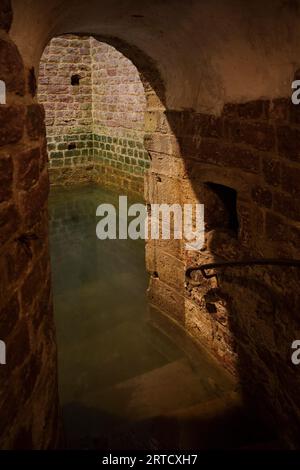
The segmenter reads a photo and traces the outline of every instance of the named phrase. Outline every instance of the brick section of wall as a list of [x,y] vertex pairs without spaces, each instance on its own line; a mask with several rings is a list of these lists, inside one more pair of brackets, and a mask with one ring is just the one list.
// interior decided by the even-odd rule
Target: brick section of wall
[[[47,137],[51,182],[55,184],[88,181],[92,178],[93,160],[93,132],[92,109],[92,76],[91,59],[90,38],[68,35],[63,37],[53,38],[45,50],[41,61],[38,85],[38,94],[39,102],[45,106]],[[64,169],[69,168],[69,172]]]
[[0,366],[1,381],[0,398],[0,449],[43,449],[56,447],[58,443],[59,417],[56,360],[56,346],[52,306],[50,265],[48,239],[48,224],[47,201],[49,185],[43,108],[33,102],[34,89],[33,85],[34,70],[25,68],[17,48],[5,32],[9,29],[12,16],[9,2],[5,1],[0,3],[0,24],[1,34],[0,57],[0,80],[7,82],[7,105],[0,105],[0,266],[1,273],[0,292],[0,339],[6,343],[7,363]]
[[[149,167],[149,154],[144,149],[143,142],[136,140],[132,136],[125,138],[111,137],[111,135],[105,135],[94,134],[94,138],[95,172],[95,180],[100,183],[117,189],[122,188],[132,193],[143,194],[144,188],[144,173]],[[109,134],[109,128],[107,133]]]
[[[144,134],[144,114],[146,106],[145,94],[138,72],[131,62],[111,46],[99,42],[92,38],[67,35],[52,40],[45,50],[41,62],[39,81],[39,100],[45,107],[51,182],[55,184],[68,184],[91,181],[141,194],[143,190],[143,175],[149,164],[149,157],[143,146]],[[71,77],[78,75],[80,79],[78,85],[71,85]]]
[[125,56],[109,45],[99,42],[92,38],[91,45],[93,76],[92,84],[93,90],[93,121],[95,141],[95,163],[100,173],[100,182],[104,179],[109,185],[127,187],[133,186],[138,193],[143,191],[143,173],[149,166],[149,157],[144,148],[144,117],[146,106],[146,99],[143,86],[137,70]]

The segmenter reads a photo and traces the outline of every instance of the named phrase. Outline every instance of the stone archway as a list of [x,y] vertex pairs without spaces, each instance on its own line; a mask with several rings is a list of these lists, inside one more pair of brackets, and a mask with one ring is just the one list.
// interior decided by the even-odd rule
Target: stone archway
[[[2,254],[1,261],[5,275],[3,285],[3,311],[2,318],[4,339],[7,345],[7,355],[15,359],[8,362],[6,388],[8,395],[4,393],[2,402],[6,409],[7,421],[12,419],[14,424],[10,426],[10,434],[6,433],[5,420],[3,429],[4,435],[3,448],[50,448],[57,447],[60,437],[56,365],[56,346],[52,307],[48,237],[48,221],[47,200],[49,188],[46,142],[43,107],[36,103],[36,79],[34,69],[24,67],[21,57],[11,40],[7,37],[4,51],[10,56],[10,62],[7,72],[11,84],[8,88],[8,104],[0,109],[6,122],[3,132],[2,147],[9,145],[13,155],[4,155],[2,160],[8,170],[4,176],[6,184],[2,216],[4,223]],[[162,154],[173,154],[172,147],[175,141],[164,115],[164,88],[158,72],[150,59],[136,48],[114,38],[105,38],[106,42],[116,47],[138,66],[146,94],[147,110],[145,120],[145,142],[151,152],[151,158],[160,165]],[[16,408],[15,398],[9,391],[14,387],[18,389],[22,379],[24,398],[21,418]],[[148,270],[157,272],[151,253],[148,257]],[[156,258],[156,247],[149,242],[148,253],[154,250],[154,258]],[[154,171],[146,179],[159,178]],[[4,328],[7,319],[10,314],[9,326]],[[15,352],[15,343],[21,349]],[[38,408],[38,414],[31,411]],[[17,262],[17,272],[13,271]],[[154,201],[154,194],[149,197]],[[146,194],[149,198],[148,188]]]
[[39,69],[38,88],[38,101],[45,106],[49,163],[50,183],[55,186],[82,183],[97,183],[142,197],[144,191],[143,176],[149,165],[149,156],[144,147],[144,128],[146,101],[144,88],[138,71],[131,61],[115,48],[90,36],[64,35],[52,39],[42,55]]

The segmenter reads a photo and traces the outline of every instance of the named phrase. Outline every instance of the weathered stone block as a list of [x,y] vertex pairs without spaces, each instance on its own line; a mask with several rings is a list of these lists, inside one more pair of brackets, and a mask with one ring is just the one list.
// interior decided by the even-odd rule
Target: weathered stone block
[[258,150],[266,151],[270,151],[274,149],[275,143],[275,133],[274,128],[270,125],[264,123],[254,122],[256,123],[251,123],[243,121],[234,121],[229,123],[229,128],[231,137],[234,142],[246,144]]
[[256,120],[267,119],[268,115],[269,102],[266,100],[262,100],[254,100],[242,103],[225,103],[224,108],[223,106],[222,116],[227,119],[238,119],[238,118],[250,120]]
[[46,137],[45,138],[41,148],[40,162],[39,167],[40,172],[42,172],[44,169],[49,160]]
[[13,92],[19,95],[23,96],[25,92],[25,79],[23,63],[20,55],[16,46],[11,42],[0,39],[0,79],[6,83],[6,88],[8,92]]
[[259,173],[260,159],[259,155],[251,151],[235,145],[228,145],[217,140],[203,139],[200,145],[200,150],[197,159],[200,161],[214,164],[220,166],[238,168],[245,171],[253,173]]
[[17,322],[17,327],[12,335],[10,335],[6,342],[7,350],[7,355],[10,359],[7,365],[12,372],[29,358],[31,349],[29,335],[28,326],[28,322],[24,317]]
[[28,73],[28,88],[30,93],[32,97],[35,97],[37,89],[37,83],[36,78],[35,71],[34,67],[31,67]]
[[37,182],[39,177],[40,155],[40,148],[36,148],[26,151],[22,152],[16,156],[15,160],[16,164],[16,184],[19,189],[27,190],[31,187]]
[[269,185],[276,187],[280,185],[281,179],[281,162],[278,160],[267,157],[263,159],[263,172],[265,180]]
[[43,209],[47,201],[49,190],[49,180],[47,171],[45,171],[40,177],[39,181],[36,185],[26,192],[21,192],[19,197],[21,212],[23,218],[25,223],[30,226],[34,223],[38,221],[40,217],[40,213]]
[[265,112],[268,106],[268,101],[264,100],[254,100],[245,103],[241,103],[236,105],[238,118],[239,117],[243,119],[256,120],[263,118],[265,118]]
[[157,153],[161,153],[175,156],[179,156],[181,154],[179,145],[175,138],[175,137],[167,135],[157,134],[146,134],[144,140],[144,145],[146,150],[150,152],[152,151]]
[[26,127],[28,136],[33,140],[38,140],[39,138],[44,136],[46,132],[45,127],[44,118],[45,120],[45,115],[43,106],[34,104],[28,106],[27,110],[26,123]]
[[4,306],[0,310],[0,338],[5,341],[8,337],[14,328],[18,320],[19,316],[19,306],[18,297],[15,293]]
[[289,117],[290,103],[290,99],[284,98],[279,98],[270,102],[268,113],[270,119],[277,122],[277,123],[281,122],[288,121]]
[[148,173],[145,177],[145,191],[144,195],[146,200],[156,204],[161,204],[165,203],[168,204],[179,203],[181,200],[181,190],[179,180],[171,179],[163,175],[159,175],[154,173]]
[[175,290],[164,283],[157,278],[151,277],[149,289],[148,294],[149,302],[163,312],[169,315],[173,319],[179,323],[183,325],[185,321],[184,312],[184,305],[185,301],[184,297]]
[[11,156],[7,154],[1,155],[0,153],[0,203],[9,200],[12,196],[13,171],[13,168]]
[[[2,387],[5,389],[1,397],[1,413],[2,417],[0,423],[0,434],[7,434],[7,429],[10,428],[12,423],[16,417],[18,413],[18,408],[16,404],[18,400],[15,394],[14,387],[8,385],[10,384],[6,382],[6,387]],[[6,373],[8,376],[8,369],[6,369]]]
[[185,312],[185,326],[187,330],[193,337],[197,337],[200,331],[201,337],[201,342],[203,342],[206,347],[212,348],[213,344],[213,328],[211,316],[204,309],[198,308],[200,307],[188,299],[186,299],[184,308]]
[[11,1],[9,0],[1,0],[0,11],[0,29],[3,29],[8,32],[10,28],[12,21],[13,15],[11,5]]
[[300,199],[296,199],[296,198],[290,195],[286,194],[282,192],[275,192],[273,198],[273,209],[284,216],[291,219],[295,221],[300,221]]
[[268,190],[263,187],[256,185],[256,186],[252,188],[252,197],[255,202],[259,205],[264,207],[271,208],[272,204],[272,193]]
[[42,286],[45,282],[44,276],[46,273],[41,272],[40,266],[36,263],[25,279],[21,287],[21,303],[23,315],[28,315],[30,307],[36,298],[37,294],[41,289]]
[[6,243],[17,231],[20,220],[19,215],[15,206],[13,203],[9,203],[3,202],[5,203],[0,204],[0,246]]
[[289,119],[292,125],[296,125],[299,126],[300,122],[300,110],[299,105],[297,105],[293,104],[291,100],[289,100],[289,107],[290,105],[289,114]]
[[22,106],[8,106],[2,105],[0,108],[0,146],[11,144],[18,142],[22,138],[23,134],[24,125],[25,119],[25,108]]
[[291,128],[287,126],[282,126],[277,128],[278,147],[278,151],[280,155],[288,159],[299,162],[300,160],[300,130],[295,128]]
[[[26,364],[22,369],[20,373],[20,381],[22,385],[22,392],[20,395],[20,403],[26,403],[31,397],[41,371],[43,366],[41,357],[38,353],[36,354],[32,354]],[[28,432],[28,436],[24,436],[24,433],[18,435],[15,441],[15,448],[20,449],[24,449],[24,448],[29,450],[33,448],[31,431],[29,428]]]
[[222,118],[217,117],[212,115],[202,114],[195,114],[194,119],[195,121],[194,126],[191,131],[191,135],[194,137],[199,135],[202,137],[218,138],[222,138],[223,132],[223,123]]
[[10,285],[14,285],[24,274],[29,265],[31,260],[27,249],[20,240],[15,240],[8,248],[5,257],[5,263],[7,275],[7,279]]
[[147,243],[147,255],[146,255],[148,259],[147,268],[153,274],[169,286],[177,289],[178,293],[184,293],[185,271],[183,262],[175,257],[174,254],[167,253],[159,248],[159,243],[155,244],[152,240]]
[[287,242],[288,238],[289,229],[287,224],[284,224],[282,218],[275,214],[271,212],[267,212],[266,215],[266,232],[267,240],[271,240],[276,242],[285,243]]
[[282,164],[282,172],[281,177],[282,185],[282,189],[287,192],[294,196],[299,198],[300,196],[300,168],[295,167],[291,167],[284,164]]

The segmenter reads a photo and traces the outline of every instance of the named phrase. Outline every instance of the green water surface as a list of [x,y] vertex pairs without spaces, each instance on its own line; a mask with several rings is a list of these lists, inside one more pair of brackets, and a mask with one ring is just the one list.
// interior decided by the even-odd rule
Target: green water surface
[[[55,319],[57,331],[60,399],[68,445],[72,447],[86,448],[97,447],[109,433],[133,422],[142,422],[154,416],[170,413],[175,409],[192,405],[198,402],[220,396],[229,386],[227,379],[214,364],[203,358],[197,371],[192,367],[180,348],[166,336],[155,330],[149,323],[146,295],[148,276],[145,269],[145,243],[141,240],[99,240],[96,236],[96,207],[102,203],[111,203],[118,207],[118,195],[95,186],[52,188],[50,198],[50,235]],[[129,199],[129,203],[141,202]]]

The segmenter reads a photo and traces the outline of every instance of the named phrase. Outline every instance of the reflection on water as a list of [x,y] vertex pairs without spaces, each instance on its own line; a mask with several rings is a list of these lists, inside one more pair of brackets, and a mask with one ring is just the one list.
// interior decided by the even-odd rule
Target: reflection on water
[[[143,240],[109,240],[101,241],[96,238],[96,208],[100,203],[109,202],[118,205],[118,195],[93,186],[68,189],[52,189],[50,197],[50,224],[52,271],[53,277],[55,317],[57,329],[60,395],[68,446],[83,448],[154,448],[182,446],[182,431],[178,431],[179,416],[194,415],[203,409],[203,403],[212,403],[230,392],[232,385],[227,376],[203,354],[196,368],[179,348],[148,321],[146,294],[148,278],[145,268]],[[199,429],[193,431],[195,438],[199,439]],[[205,443],[209,432],[205,431],[203,438]],[[190,437],[187,445],[191,444]]]

